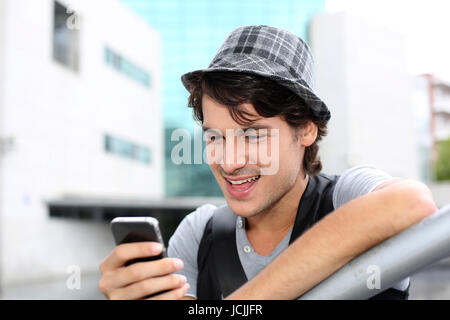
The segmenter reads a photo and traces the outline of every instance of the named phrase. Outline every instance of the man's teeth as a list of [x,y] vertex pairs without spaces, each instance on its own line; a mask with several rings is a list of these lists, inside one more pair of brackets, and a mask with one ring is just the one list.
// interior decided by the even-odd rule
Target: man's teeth
[[237,184],[242,184],[246,182],[251,182],[256,180],[261,176],[256,176],[248,179],[236,181],[227,180],[232,184],[234,185]]

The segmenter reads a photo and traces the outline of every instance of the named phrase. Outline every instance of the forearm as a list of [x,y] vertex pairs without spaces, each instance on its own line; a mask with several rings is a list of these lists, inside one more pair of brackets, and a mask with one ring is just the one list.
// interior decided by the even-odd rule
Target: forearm
[[421,190],[420,185],[411,185],[399,184],[395,187],[380,190],[353,200],[331,213],[306,232],[260,273],[245,285],[228,297],[228,299],[295,299],[332,274],[355,257],[377,244],[418,222],[436,210],[426,189]]

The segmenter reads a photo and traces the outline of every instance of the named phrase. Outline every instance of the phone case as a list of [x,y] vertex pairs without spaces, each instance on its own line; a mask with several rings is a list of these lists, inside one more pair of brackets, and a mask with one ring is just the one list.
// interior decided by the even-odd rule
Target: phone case
[[161,243],[163,246],[163,250],[161,254],[157,256],[135,259],[131,260],[126,263],[126,266],[137,262],[152,261],[167,257],[166,249],[160,232],[158,220],[152,217],[118,217],[111,221],[111,229],[115,240],[116,246],[125,243],[141,242],[148,241]]

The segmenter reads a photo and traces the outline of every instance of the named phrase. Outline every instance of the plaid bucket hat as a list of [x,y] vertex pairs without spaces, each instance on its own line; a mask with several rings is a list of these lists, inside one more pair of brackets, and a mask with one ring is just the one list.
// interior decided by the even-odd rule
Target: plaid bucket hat
[[230,33],[216,54],[208,68],[187,73],[181,76],[182,82],[186,89],[190,92],[190,81],[196,78],[201,73],[219,71],[228,71],[248,73],[266,77],[289,89],[301,97],[310,108],[315,116],[322,120],[328,121],[331,117],[330,111],[325,104],[314,92],[313,58],[309,47],[300,37],[291,32],[281,29],[264,25],[246,26],[238,27]]

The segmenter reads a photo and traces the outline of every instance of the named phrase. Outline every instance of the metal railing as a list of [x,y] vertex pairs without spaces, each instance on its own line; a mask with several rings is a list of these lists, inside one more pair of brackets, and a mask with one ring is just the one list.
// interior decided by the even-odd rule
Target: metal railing
[[[450,203],[433,214],[397,235],[386,240],[355,258],[312,289],[299,298],[309,300],[358,299],[367,299],[391,287],[400,280],[408,277],[423,268],[442,259],[450,256]],[[379,278],[378,284],[374,287],[371,281],[374,276]]]

